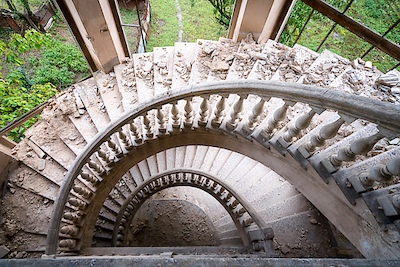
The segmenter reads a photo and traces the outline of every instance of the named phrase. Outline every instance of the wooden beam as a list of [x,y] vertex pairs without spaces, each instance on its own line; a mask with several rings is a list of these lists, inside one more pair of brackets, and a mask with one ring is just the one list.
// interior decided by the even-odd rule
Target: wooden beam
[[375,32],[352,18],[344,14],[337,9],[332,6],[321,0],[300,0],[311,7],[315,10],[326,16],[348,30],[352,32],[364,40],[396,59],[400,61],[400,46]]

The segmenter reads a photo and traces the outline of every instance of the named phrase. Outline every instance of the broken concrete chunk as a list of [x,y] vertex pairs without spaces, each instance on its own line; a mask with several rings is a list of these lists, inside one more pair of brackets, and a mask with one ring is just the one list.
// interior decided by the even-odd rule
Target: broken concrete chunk
[[147,62],[146,62],[143,68],[143,71],[147,73],[151,72],[151,71],[153,67],[153,63],[149,61]]
[[212,71],[224,71],[229,70],[229,64],[227,62],[220,59],[216,57],[213,59],[212,66]]
[[250,55],[249,54],[241,53],[236,53],[234,54],[236,58],[244,60],[246,60],[250,59]]
[[394,73],[389,73],[391,72],[384,74],[379,77],[376,81],[375,83],[380,84],[382,84],[390,86],[394,86],[398,84],[400,80],[398,76]]
[[43,159],[39,159],[38,164],[38,169],[39,171],[43,171],[45,168],[45,163],[46,163],[45,159],[41,158]]
[[212,45],[206,46],[203,48],[203,52],[207,54],[209,54],[213,52],[216,48],[216,45],[214,44]]
[[6,256],[10,251],[7,247],[4,246],[0,246],[0,258],[2,258]]
[[373,66],[371,61],[367,61],[365,64],[365,68],[372,69]]

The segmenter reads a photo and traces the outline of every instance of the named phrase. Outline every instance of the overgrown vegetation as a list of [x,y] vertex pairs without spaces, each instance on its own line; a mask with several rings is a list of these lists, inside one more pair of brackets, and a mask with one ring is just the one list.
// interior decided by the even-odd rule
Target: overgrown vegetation
[[[400,7],[398,1],[382,0],[364,0],[362,1],[354,1],[346,13],[348,15],[369,27],[380,34],[384,34],[400,17]],[[349,31],[340,26],[336,26],[333,31],[319,51],[320,52],[327,49],[349,59],[354,59],[362,56],[372,46]],[[314,12],[310,20],[300,38],[298,43],[314,50],[316,50],[331,28],[335,23],[317,12]],[[293,45],[302,28],[310,14],[312,9],[301,1],[297,1],[286,27],[280,38],[280,42],[289,46]],[[376,48],[375,48],[363,59],[372,61],[381,71],[386,72],[396,65],[399,62],[387,55]],[[398,25],[385,37],[396,43],[400,43],[400,25]],[[350,0],[327,0],[327,2],[341,11],[345,9]]]

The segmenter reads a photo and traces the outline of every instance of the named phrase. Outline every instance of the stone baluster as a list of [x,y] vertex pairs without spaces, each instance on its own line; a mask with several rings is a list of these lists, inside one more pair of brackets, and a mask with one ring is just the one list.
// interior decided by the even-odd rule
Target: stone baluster
[[97,178],[90,174],[85,172],[82,172],[81,175],[82,178],[87,181],[93,184],[94,185],[98,183],[100,181]]
[[395,208],[396,207],[398,209],[400,209],[400,193],[395,193],[392,198],[392,202]]
[[75,192],[81,195],[86,198],[90,198],[93,194],[93,193],[85,188],[79,186],[75,186],[73,189]]
[[107,144],[111,150],[115,155],[118,159],[119,158],[123,157],[123,153],[119,146],[113,141],[110,138],[107,142]]
[[79,233],[79,228],[73,225],[69,225],[67,226],[63,226],[60,230],[61,233],[66,235],[75,236]]
[[157,110],[157,122],[159,126],[158,130],[161,135],[162,133],[162,135],[166,133],[167,128],[166,124],[166,120],[164,114],[162,110],[162,107],[159,107]]
[[143,116],[143,121],[145,132],[146,137],[149,138],[153,138],[154,135],[153,135],[151,122],[149,118],[149,114],[147,113],[148,114]]
[[81,200],[80,200],[76,198],[70,198],[68,201],[69,205],[70,203],[71,205],[83,210],[84,209],[86,208],[87,204]]
[[186,102],[184,109],[184,126],[187,127],[191,127],[193,123],[193,115],[194,113],[191,99],[187,99]]
[[391,160],[385,165],[379,164],[371,168],[370,172],[368,173],[362,173],[359,177],[360,180],[363,185],[367,187],[371,187],[373,185],[374,181],[381,182],[386,182],[390,181],[393,177],[393,176],[400,175],[400,157],[398,157]]
[[230,206],[233,211],[239,204],[240,204],[238,200],[235,199],[229,206]]
[[131,122],[129,125],[129,127],[131,134],[134,138],[134,140],[137,144],[141,144],[142,142],[142,140],[141,135],[139,130],[134,123],[135,122]]
[[333,138],[337,133],[342,124],[345,122],[343,118],[340,118],[335,121],[322,127],[319,132],[319,133],[312,136],[310,140],[304,146],[304,147],[307,151],[307,152],[311,153],[315,151],[316,147],[321,147],[325,144],[325,140],[327,140]]
[[293,139],[295,137],[299,135],[301,131],[302,130],[308,127],[313,117],[316,113],[313,109],[307,113],[299,117],[295,122],[295,123],[289,126],[288,129],[283,136],[283,138],[286,142],[290,143]]
[[351,143],[350,147],[341,148],[338,153],[338,154],[330,156],[327,161],[323,160],[322,163],[329,172],[332,173],[337,170],[338,167],[340,167],[343,161],[349,162],[354,160],[357,155],[365,154],[369,152],[375,144],[377,142],[384,137],[380,132],[375,134],[368,137],[361,138]]
[[254,106],[248,117],[247,122],[243,125],[243,129],[245,133],[249,135],[250,134],[254,131],[255,125],[255,124],[257,121],[259,116],[262,114],[264,105],[265,104],[265,100],[261,98],[259,102]]
[[243,109],[243,106],[244,98],[241,94],[238,99],[233,106],[232,110],[230,114],[230,118],[226,123],[226,128],[230,130],[231,130],[235,129],[237,125],[240,120],[240,116]]
[[91,169],[101,176],[105,173],[105,172],[102,167],[95,162],[91,160],[89,160],[88,165]]
[[245,219],[244,219],[242,223],[242,224],[244,227],[248,227],[254,222],[252,218],[250,217]]
[[104,150],[100,149],[97,152],[97,153],[100,159],[101,158],[107,165],[107,166],[111,165],[113,162],[111,158],[110,158],[108,153],[103,151]]
[[131,150],[133,147],[130,140],[129,140],[128,136],[124,133],[122,127],[118,132],[118,136],[121,142],[126,150]]
[[224,96],[222,96],[220,100],[217,102],[213,120],[211,121],[211,125],[214,127],[218,127],[221,125],[223,116],[224,116],[224,112],[226,105],[226,101]]
[[235,211],[234,212],[235,216],[238,218],[243,216],[246,211],[244,207],[241,207],[241,208]]
[[289,104],[287,103],[285,103],[273,113],[273,116],[268,120],[266,128],[263,129],[262,134],[263,135],[265,139],[269,139],[273,131],[278,125],[279,121],[281,121],[285,118],[287,110],[289,106]]
[[61,241],[60,239],[59,245],[60,247],[72,249],[75,248],[76,244],[76,240],[72,239],[62,239]]
[[64,219],[69,220],[75,223],[79,223],[81,221],[82,217],[76,214],[70,212],[66,212],[63,216]]
[[203,99],[200,105],[199,118],[198,122],[199,126],[203,126],[203,127],[207,124],[209,111],[209,107],[208,100],[207,98],[203,98]]
[[171,110],[172,118],[172,123],[173,131],[178,131],[180,127],[180,121],[179,110],[176,103],[174,103]]

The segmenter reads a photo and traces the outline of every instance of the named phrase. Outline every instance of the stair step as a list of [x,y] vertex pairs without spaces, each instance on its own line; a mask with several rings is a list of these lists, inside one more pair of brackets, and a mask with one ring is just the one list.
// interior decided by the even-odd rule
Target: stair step
[[166,156],[166,152],[165,150],[156,154],[156,159],[158,171],[161,172],[159,173],[167,171],[167,165]]
[[122,105],[124,112],[132,109],[137,105],[138,101],[138,97],[136,81],[135,73],[132,61],[131,59],[128,59],[126,63],[114,66],[114,72],[116,77],[118,88],[122,98]]
[[217,175],[221,169],[225,164],[229,158],[232,153],[232,151],[225,149],[219,149],[218,154],[215,159],[209,171],[209,173],[213,175]]
[[181,168],[183,168],[184,164],[185,157],[186,151],[186,146],[182,146],[180,147],[176,147],[175,165],[175,167],[176,169]]
[[231,238],[235,238],[240,237],[238,230],[236,228],[234,229],[218,233],[218,235],[220,239]]
[[243,243],[240,237],[234,237],[230,238],[221,238],[220,241],[220,245],[225,246],[243,246]]
[[[13,151],[17,151],[16,155],[17,159],[34,170],[38,172],[54,183],[60,185],[66,173],[66,169],[59,164],[50,157],[46,157],[46,154],[37,146],[27,138],[24,138]],[[40,156],[34,150],[32,150],[32,146],[36,147],[36,151],[39,150]]]
[[8,176],[8,181],[13,184],[44,197],[49,199],[55,202],[59,188],[59,186],[41,175],[34,170],[30,168],[23,164],[21,164],[18,168],[11,172]]
[[[229,172],[227,176],[223,176],[222,178],[231,184],[237,183],[242,178],[256,166],[258,162],[248,157],[243,157],[243,158],[236,166],[235,164],[233,168],[231,168],[231,172]],[[232,164],[230,162],[226,162],[227,166]],[[233,161],[236,162],[236,161],[237,160]]]
[[41,119],[47,122],[47,123],[63,142],[77,155],[83,150],[87,143],[73,123],[69,120],[68,116],[77,113],[75,97],[71,96],[73,95],[69,93],[65,94],[55,100],[56,104],[48,108],[44,109],[41,115]]
[[206,154],[202,164],[201,168],[203,171],[208,173],[211,168],[213,163],[214,163],[220,149],[216,147],[209,147],[208,151],[207,149],[207,154]]
[[144,180],[144,177],[143,177],[138,165],[134,165],[130,170],[131,175],[135,182],[136,186],[140,186],[140,184],[142,184]]
[[[267,173],[257,181],[255,182],[245,191],[242,194],[246,196],[247,201],[251,202],[255,201],[263,195],[268,193],[270,191],[275,189],[287,182],[283,178],[275,172],[271,170],[271,171]],[[265,190],[260,190],[258,189],[262,188]]]
[[153,49],[154,55],[154,89],[155,95],[161,94],[167,91],[171,90],[173,75],[173,67],[174,51],[174,47],[157,47]]
[[248,188],[271,171],[271,170],[264,165],[260,163],[257,162],[252,169],[248,170],[249,171],[244,171],[245,174],[240,178],[241,177],[238,177],[234,180],[229,180],[231,186],[236,189],[235,190],[241,194],[245,192]]
[[100,93],[94,78],[91,78],[75,85],[75,91],[79,96],[97,129],[99,131],[103,130],[110,121],[110,119],[107,112],[106,107],[100,95]]
[[52,129],[44,120],[40,120],[31,127],[24,133],[27,138],[41,148],[44,152],[50,156],[66,169],[68,169],[75,159],[76,156],[74,152],[56,135]]
[[166,159],[167,169],[170,170],[175,168],[175,162],[176,152],[176,148],[171,148],[167,150],[166,151]]
[[197,146],[193,146],[187,146],[186,148],[186,152],[184,166],[185,170],[187,168],[191,168],[195,159],[197,150]]
[[297,195],[300,194],[296,189],[294,186],[293,186],[288,182],[284,182],[284,183],[277,187],[273,189],[268,191],[259,197],[255,200],[250,202],[252,206],[256,211],[261,210],[268,206],[270,207],[281,202],[285,201],[285,200]]
[[234,152],[232,152],[228,159],[225,163],[223,167],[221,169],[218,174],[218,178],[219,177],[224,180],[225,179],[227,178],[232,171],[244,158],[244,156],[238,153]]
[[175,43],[174,50],[174,57],[173,61],[174,63],[173,70],[172,89],[179,88],[185,86],[189,84],[190,74],[195,55],[196,55],[197,43]]
[[142,161],[137,164],[139,168],[141,175],[142,176],[144,181],[146,181],[151,177],[151,173],[149,168],[147,160],[144,160]]
[[211,68],[212,68],[213,55],[217,53],[217,41],[205,40],[197,40],[197,50],[194,58],[194,62],[192,65],[190,76],[189,84],[198,84],[206,81]]
[[138,99],[139,103],[142,103],[150,99],[154,96],[154,74],[153,53],[151,52],[149,53],[133,54],[132,57],[135,71]]
[[157,159],[155,155],[152,155],[146,159],[149,168],[150,174],[151,178],[152,177],[156,176],[159,172],[157,161]]
[[209,148],[208,146],[197,146],[196,154],[193,161],[192,167],[195,169],[200,169],[202,164],[203,164],[205,157]]

